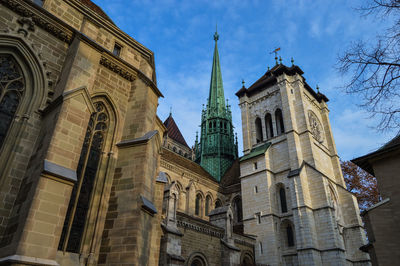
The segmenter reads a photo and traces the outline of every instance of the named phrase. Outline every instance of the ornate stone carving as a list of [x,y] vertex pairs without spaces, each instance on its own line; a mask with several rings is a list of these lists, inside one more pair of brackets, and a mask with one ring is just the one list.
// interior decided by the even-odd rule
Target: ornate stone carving
[[39,13],[34,12],[33,8],[29,6],[29,5],[25,3],[21,3],[15,0],[0,0],[0,2],[8,7],[15,12],[19,14],[24,17],[18,20],[19,23],[23,25],[28,23],[29,27],[29,31],[35,25],[39,26],[59,39],[68,43],[72,43],[72,31],[67,30],[67,28],[63,27],[54,21],[39,15]]
[[126,70],[121,66],[115,62],[114,63],[111,59],[105,58],[107,57],[102,56],[100,60],[100,64],[104,66],[114,72],[118,74],[122,77],[130,81],[134,81],[136,76],[135,74],[130,72]]
[[323,129],[321,124],[319,120],[315,114],[311,111],[308,111],[308,115],[310,130],[313,136],[317,141],[322,142],[323,142]]

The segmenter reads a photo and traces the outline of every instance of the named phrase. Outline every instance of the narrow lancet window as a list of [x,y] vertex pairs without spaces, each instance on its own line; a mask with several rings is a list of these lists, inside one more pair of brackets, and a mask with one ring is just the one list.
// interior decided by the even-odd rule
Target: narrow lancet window
[[260,118],[256,118],[255,122],[256,136],[256,143],[262,142],[263,141],[263,137],[262,126],[261,120]]
[[281,187],[279,190],[280,201],[281,205],[281,211],[282,213],[286,213],[287,211],[287,205],[285,189],[284,187]]
[[283,117],[281,109],[277,109],[275,112],[275,114],[276,126],[278,135],[281,134],[283,134],[285,132],[283,120]]
[[102,101],[95,103],[96,111],[90,118],[86,133],[77,169],[78,180],[73,189],[59,245],[59,249],[70,252],[79,253],[80,246],[86,221],[86,217],[90,206],[90,201],[100,160],[103,150],[105,137],[107,133],[109,125],[109,115]]
[[195,208],[195,215],[200,216],[201,212],[201,203],[202,199],[200,194],[198,194],[196,195]]
[[267,134],[267,139],[274,137],[273,127],[272,118],[271,114],[269,113],[267,113],[265,117],[265,122]]

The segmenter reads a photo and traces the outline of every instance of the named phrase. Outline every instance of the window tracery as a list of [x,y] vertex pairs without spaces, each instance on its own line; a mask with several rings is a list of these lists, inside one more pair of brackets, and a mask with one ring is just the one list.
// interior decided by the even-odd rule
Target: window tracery
[[319,120],[315,114],[311,111],[309,111],[308,114],[310,130],[313,136],[317,141],[322,142],[323,140],[323,131],[322,126]]
[[20,67],[16,61],[11,55],[1,54],[0,57],[0,150],[2,147],[8,131],[15,116],[20,103],[25,91],[25,79],[22,71]]
[[90,205],[90,201],[100,161],[104,146],[105,138],[109,128],[109,115],[106,108],[102,102],[97,102],[94,104],[96,112],[91,115],[88,125],[78,165],[77,170],[78,181],[75,185],[73,189],[59,245],[59,249],[70,252],[78,253],[82,239],[87,215]]

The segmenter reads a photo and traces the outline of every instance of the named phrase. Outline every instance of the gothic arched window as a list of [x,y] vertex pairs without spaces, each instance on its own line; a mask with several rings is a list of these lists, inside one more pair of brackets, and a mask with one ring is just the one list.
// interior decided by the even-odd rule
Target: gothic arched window
[[282,213],[286,213],[287,211],[287,207],[286,194],[285,189],[284,187],[280,187],[279,191],[279,195],[281,207],[281,211]]
[[242,202],[240,197],[236,197],[233,202],[233,204],[235,215],[234,213],[235,218],[235,222],[242,222],[243,217],[242,210]]
[[273,125],[272,121],[272,117],[270,113],[267,113],[265,116],[265,122],[267,134],[267,139],[274,137]]
[[285,132],[284,128],[283,117],[281,109],[278,108],[275,112],[275,116],[277,132],[278,136],[280,134],[283,134]]
[[94,104],[96,112],[91,115],[88,125],[78,165],[77,170],[78,181],[73,188],[61,237],[59,244],[59,249],[71,252],[78,253],[82,239],[87,215],[89,209],[91,196],[95,182],[95,180],[104,146],[105,139],[110,126],[109,115],[106,108],[102,102],[97,102]]
[[289,247],[293,247],[294,245],[294,240],[293,229],[291,224],[288,224],[286,228],[287,240],[288,245]]
[[22,71],[20,67],[14,58],[10,55],[0,54],[0,151],[2,147],[8,131],[15,116],[20,103],[25,91],[25,79]]
[[255,121],[256,137],[256,143],[258,143],[262,141],[263,141],[263,137],[262,126],[261,120],[258,116]]
[[208,215],[211,209],[212,198],[211,200],[211,198],[208,194],[206,198],[205,211],[205,215]]
[[195,215],[200,216],[201,214],[201,208],[202,198],[201,194],[197,194],[196,196],[195,207]]

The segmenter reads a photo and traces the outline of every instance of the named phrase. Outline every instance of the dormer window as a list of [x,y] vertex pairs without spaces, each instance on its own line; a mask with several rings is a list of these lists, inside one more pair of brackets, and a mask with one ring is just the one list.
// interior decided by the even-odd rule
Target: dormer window
[[121,52],[122,46],[116,43],[114,45],[113,53],[114,55],[119,57]]

